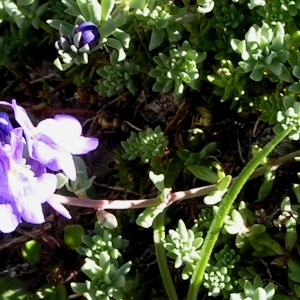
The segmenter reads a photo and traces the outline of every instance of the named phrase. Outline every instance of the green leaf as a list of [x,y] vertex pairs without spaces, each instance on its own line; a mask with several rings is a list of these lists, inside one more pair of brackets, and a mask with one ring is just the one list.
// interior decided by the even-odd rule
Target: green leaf
[[56,284],[48,283],[39,288],[35,294],[36,298],[33,299],[35,299],[58,300],[66,300],[67,298],[67,294],[66,287],[62,284],[60,283]]
[[295,82],[294,84],[293,82],[293,84],[289,86],[289,91],[293,93],[298,94],[300,93],[300,83]]
[[82,244],[82,237],[84,234],[84,228],[80,225],[66,225],[64,228],[64,240],[67,245],[72,249],[76,249],[78,247]]
[[137,225],[138,225],[144,228],[149,228],[152,226],[153,222],[157,215],[159,215],[167,206],[168,205],[164,202],[163,202],[157,206],[152,207],[148,207],[137,217],[136,221]]
[[30,299],[31,292],[30,294],[30,292],[26,290],[25,285],[21,280],[15,278],[7,277],[0,277],[0,300],[23,300]]
[[218,190],[223,191],[225,191],[229,186],[232,180],[232,176],[231,175],[227,175],[219,181],[216,186],[217,186]]
[[114,38],[108,38],[106,44],[106,46],[108,46],[117,50],[119,54],[118,57],[118,61],[121,61],[125,59],[126,58],[126,54],[123,48],[123,47],[122,43],[118,40]]
[[267,300],[267,294],[265,290],[261,287],[260,287],[256,289],[252,298],[254,300]]
[[147,6],[148,2],[148,0],[131,0],[129,3],[130,8],[137,9],[143,9]]
[[35,13],[36,13],[36,17],[37,15],[38,17],[42,15],[47,9],[49,5],[49,3],[45,3],[40,6],[38,8]]
[[71,282],[71,287],[74,292],[78,294],[82,294],[88,291],[87,288],[87,284],[85,283],[81,283]]
[[103,0],[101,1],[102,11],[101,16],[102,20],[106,21],[107,20],[108,20],[115,4],[115,1],[113,0]]
[[195,176],[200,179],[208,182],[215,183],[219,180],[218,176],[215,172],[208,168],[203,166],[193,165],[189,165],[191,166],[187,166],[187,169]]
[[17,5],[24,6],[28,6],[32,4],[35,0],[17,0]]
[[102,7],[101,6],[98,2],[99,1],[94,1],[91,3],[89,3],[87,7],[88,7],[89,15],[91,17],[88,19],[94,23],[99,26],[101,21],[101,11]]
[[76,2],[83,16],[86,20],[89,20],[90,18],[88,6],[88,4],[86,0],[76,0]]
[[163,191],[165,187],[164,184],[164,175],[162,174],[157,175],[152,171],[149,172],[149,177],[152,182],[153,182],[157,189],[161,192]]
[[127,48],[129,47],[130,39],[130,35],[127,33],[117,28],[116,29],[113,33],[113,36],[119,40],[123,45],[126,49]]
[[300,273],[293,272],[291,273],[290,274],[289,272],[288,277],[294,281],[295,282],[300,283]]
[[165,30],[163,29],[158,29],[154,27],[152,31],[151,38],[150,37],[149,49],[150,51],[156,48],[162,44],[165,36]]
[[36,239],[28,241],[23,245],[22,250],[22,255],[25,260],[32,266],[39,262],[42,250],[42,246],[40,242],[37,240]]

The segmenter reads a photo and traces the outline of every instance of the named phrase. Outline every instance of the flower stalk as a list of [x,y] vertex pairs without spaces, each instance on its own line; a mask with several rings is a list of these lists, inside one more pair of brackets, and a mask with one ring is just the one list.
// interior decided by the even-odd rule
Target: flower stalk
[[[107,209],[132,209],[143,208],[157,205],[161,203],[160,199],[156,197],[155,198],[127,200],[108,200],[106,199],[100,200],[84,198],[79,198],[55,194],[51,197],[62,204],[76,206],[106,210]],[[179,201],[205,196],[211,192],[216,189],[216,184],[211,185],[203,186],[184,191],[180,191],[169,194],[168,199],[168,203],[169,205],[177,201]],[[276,170],[278,168],[283,165],[288,164],[294,161],[295,157],[300,156],[300,149],[270,162],[272,166],[272,170]],[[269,165],[267,164],[266,166],[262,166],[256,169],[251,175],[248,179],[249,180],[256,178],[264,174],[266,169]],[[234,182],[237,180],[237,176],[231,180]]]
[[161,276],[169,299],[176,300],[178,299],[176,291],[171,277],[167,262],[166,253],[166,251],[163,245],[163,241],[165,238],[165,218],[166,210],[165,210],[157,216],[154,220],[153,225],[154,231],[153,233],[155,250],[158,264]]
[[292,127],[288,127],[287,129],[283,131],[279,134],[272,140],[250,161],[242,171],[226,194],[220,205],[218,212],[213,220],[208,232],[201,250],[201,259],[197,263],[194,270],[193,274],[191,278],[190,287],[188,293],[187,300],[196,300],[198,296],[198,292],[203,280],[204,273],[217,240],[220,232],[222,228],[226,217],[229,212],[231,207],[235,200],[247,181],[253,173],[258,166],[283,139],[292,131]]

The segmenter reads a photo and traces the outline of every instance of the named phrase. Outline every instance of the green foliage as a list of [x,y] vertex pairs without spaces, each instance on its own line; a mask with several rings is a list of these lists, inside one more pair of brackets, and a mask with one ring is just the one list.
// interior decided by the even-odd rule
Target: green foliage
[[[168,94],[192,107],[205,104],[212,108],[212,116],[220,114],[219,103],[227,101],[232,110],[238,108],[238,112],[249,113],[245,108],[249,109],[263,121],[273,126],[276,134],[280,134],[288,128],[293,127],[289,137],[293,140],[300,140],[300,107],[299,103],[300,83],[300,45],[299,18],[300,2],[285,0],[224,0],[220,1],[204,0],[167,1],[163,0],[64,0],[60,1],[16,0],[3,0],[0,4],[0,65],[20,79],[18,69],[28,65],[29,53],[34,53],[41,45],[49,47],[55,38],[58,54],[55,64],[61,70],[71,69],[64,75],[80,89],[85,83],[90,83],[101,97],[121,96],[128,101],[135,101],[140,90],[148,90],[152,85],[151,97],[159,93]],[[187,128],[187,132],[194,132],[193,138],[178,151],[172,143],[173,135],[165,136],[161,127],[136,133],[132,132],[129,138],[121,143],[125,152],[121,158],[133,165],[118,169],[121,186],[130,174],[130,170],[136,169],[138,180],[128,187],[135,189],[137,185],[142,194],[151,181],[158,191],[158,205],[147,208],[138,215],[136,223],[144,228],[154,227],[156,218],[163,215],[170,204],[171,188],[178,177],[188,178],[193,188],[195,182],[216,184],[213,190],[203,198],[195,197],[192,201],[204,201],[196,205],[198,217],[193,227],[188,229],[185,218],[179,219],[177,228],[171,229],[163,241],[168,258],[174,261],[174,268],[181,268],[182,279],[190,279],[192,292],[187,299],[211,296],[234,300],[241,299],[267,300],[285,298],[282,292],[277,294],[275,283],[265,284],[257,274],[265,271],[255,265],[263,257],[271,256],[272,264],[280,266],[287,275],[287,284],[290,290],[284,290],[293,300],[300,298],[300,263],[297,255],[299,226],[300,196],[299,185],[293,186],[298,203],[293,205],[293,198],[285,197],[281,202],[280,208],[269,222],[276,227],[270,228],[266,222],[259,222],[257,213],[243,201],[237,206],[232,204],[224,224],[220,221],[217,227],[212,227],[220,218],[224,201],[234,183],[231,176],[226,174],[217,160],[224,161],[223,157],[214,157],[217,144],[204,141],[202,133],[211,129]],[[126,278],[132,263],[122,261],[121,250],[129,244],[121,237],[116,218],[109,212],[98,210],[94,236],[83,235],[83,229],[78,225],[65,226],[64,231],[64,242],[86,258],[82,271],[89,279],[84,283],[72,283],[72,289],[88,299],[123,299],[131,284]],[[47,284],[33,296],[19,281],[0,278],[0,297],[24,299],[28,296],[51,299],[66,299],[65,287]],[[63,174],[58,174],[58,188],[65,187],[79,197],[88,197],[87,192],[95,177],[88,178],[83,160],[76,160],[77,180],[70,183]],[[100,35],[98,43],[92,47],[80,44],[81,37],[76,30],[77,26],[87,21],[94,22]],[[262,207],[268,199],[275,180],[275,172],[268,167],[256,199]],[[24,245],[23,255],[32,266],[39,261],[40,249],[31,240]],[[212,241],[220,230],[220,236],[208,262],[201,271],[196,265],[205,259],[206,241]],[[175,154],[171,159],[164,154],[168,144]],[[201,142],[205,143],[201,151],[197,131],[201,131]],[[204,288],[196,295],[199,281]],[[267,163],[266,155],[257,165]],[[203,280],[198,276],[204,272]],[[250,256],[251,260],[243,259]]]
[[163,53],[159,53],[159,55],[154,57],[153,59],[158,66],[148,74],[157,80],[153,86],[153,90],[157,92],[161,92],[166,93],[174,89],[175,95],[178,97],[182,96],[184,89],[184,83],[186,84],[194,90],[199,90],[199,74],[198,69],[201,68],[201,63],[206,59],[206,53],[199,53],[193,49],[188,41],[184,41],[181,47],[176,48],[169,50],[169,56]]
[[[178,16],[178,14],[183,14],[187,9],[179,9],[181,10],[176,9],[175,5],[170,2],[163,5],[159,5],[150,10],[150,8],[146,7],[142,9],[137,9],[135,13],[135,17],[140,20],[139,25],[146,30],[151,30],[151,34],[149,46],[150,51],[160,46],[164,41],[166,34],[170,43],[174,43],[179,41],[181,39],[181,35],[179,29],[179,23],[175,23]],[[172,10],[172,8],[176,10],[176,15]]]
[[26,261],[32,266],[33,266],[39,262],[42,250],[42,246],[39,240],[33,239],[35,240],[30,240],[25,243],[22,248],[22,255],[25,261]]
[[283,110],[278,111],[277,114],[277,122],[279,122],[275,125],[274,130],[277,134],[283,131],[288,126],[293,126],[293,130],[289,136],[290,139],[295,140],[299,140],[300,134],[300,126],[299,128],[300,120],[300,103],[290,96],[285,96],[283,99]]
[[31,294],[26,288],[25,283],[20,280],[16,278],[4,277],[0,277],[0,300],[13,300],[18,299],[23,300],[28,299],[29,295]]
[[[221,60],[220,67],[214,67],[215,75],[210,75],[207,77],[210,82],[216,86],[214,90],[215,94],[221,97],[221,101],[226,101],[230,99],[237,101],[245,94],[245,86],[247,81],[243,74],[237,72],[231,61],[227,60]],[[232,103],[235,104],[235,102]]]
[[240,259],[240,255],[237,255],[234,249],[230,249],[229,245],[227,243],[222,250],[214,255],[215,261],[210,263],[207,267],[204,276],[203,286],[209,290],[207,295],[215,297],[221,293],[228,294],[227,292],[232,291],[233,287],[234,280],[232,280],[231,276],[235,267],[235,266]]
[[182,278],[186,280],[190,277],[194,268],[195,262],[200,259],[200,249],[203,242],[202,232],[195,233],[192,229],[187,229],[185,223],[181,220],[179,220],[176,230],[171,229],[168,234],[164,242],[164,246],[167,251],[167,256],[175,260],[174,267],[177,268],[183,266],[182,274]]
[[290,73],[286,66],[284,64],[288,61],[289,52],[285,48],[289,35],[285,33],[284,25],[282,23],[278,22],[275,27],[272,27],[266,23],[263,23],[262,28],[255,24],[249,29],[245,36],[245,40],[241,41],[237,39],[231,39],[231,45],[233,50],[240,54],[243,61],[239,62],[239,65],[243,72],[247,73],[251,71],[250,78],[256,81],[262,81],[263,76],[267,76],[273,81],[278,81],[278,79],[288,82],[292,81]]
[[68,191],[72,192],[78,196],[79,198],[83,198],[87,197],[87,190],[90,189],[95,178],[95,176],[88,178],[87,170],[86,166],[84,162],[80,157],[75,156],[73,157],[76,169],[76,177],[75,181],[69,181],[67,177],[62,173],[57,174],[58,181],[59,185],[58,188],[60,188],[64,186],[65,185]]
[[[126,18],[123,11],[119,9],[114,10],[117,1],[103,0],[99,2],[96,0],[88,1],[79,1],[69,0],[63,2],[67,8],[64,11],[75,18],[75,24],[77,24],[90,21],[99,26],[99,30],[101,38],[100,43],[93,51],[97,48],[105,48],[110,47],[118,51],[118,61],[124,60],[126,56],[124,49],[129,47],[130,37],[131,36],[119,28],[126,23]],[[59,50],[62,61],[59,58],[54,62],[59,69],[64,70],[70,67],[74,62],[77,64],[84,63],[88,64],[88,53],[91,49],[83,49],[84,51],[78,51],[73,46],[73,52],[63,50]],[[62,20],[52,19],[47,21],[50,26],[58,30],[62,38],[68,37],[72,32],[74,25],[71,24]]]
[[171,188],[165,187],[165,181],[164,183],[165,176],[162,174],[157,175],[152,171],[149,172],[149,177],[151,181],[152,181],[159,192],[158,197],[161,203],[155,206],[151,206],[146,208],[143,212],[139,214],[136,220],[137,225],[142,226],[140,227],[148,228],[152,226],[154,220],[158,215],[164,211],[167,206],[167,201],[168,195],[171,191]]
[[236,235],[235,243],[237,248],[245,250],[251,246],[254,250],[253,255],[261,257],[273,255],[277,254],[282,255],[284,254],[284,251],[278,242],[271,237],[266,231],[266,226],[262,224],[256,224],[253,212],[246,208],[245,203],[241,202],[238,210],[232,209],[230,216],[225,220],[224,229],[230,234]]
[[95,235],[91,237],[87,235],[82,235],[82,242],[86,245],[77,248],[78,252],[86,257],[85,262],[81,269],[87,276],[91,280],[86,280],[85,283],[78,283],[72,282],[71,286],[74,292],[78,294],[82,294],[85,298],[90,300],[97,299],[123,299],[126,291],[131,285],[130,281],[126,281],[125,277],[130,270],[131,262],[127,262],[121,265],[121,253],[118,251],[128,245],[128,241],[118,235],[116,229],[110,229],[104,228],[99,222],[95,222]]
[[75,249],[81,245],[82,244],[81,237],[84,233],[84,229],[81,225],[77,225],[77,224],[75,225],[66,225],[64,228],[64,241],[71,249]]
[[76,249],[78,253],[87,257],[92,260],[96,262],[100,259],[100,254],[103,252],[107,252],[112,259],[116,260],[120,258],[121,256],[120,250],[124,248],[128,245],[128,241],[122,238],[118,233],[116,229],[111,229],[105,228],[98,220],[95,224],[95,235],[91,236],[87,235],[82,235],[82,243],[85,245],[80,246]]
[[285,248],[290,251],[291,250],[296,246],[298,234],[297,233],[297,229],[296,225],[298,224],[298,217],[299,213],[298,213],[297,209],[299,209],[299,206],[291,205],[290,197],[286,197],[282,200],[280,208],[281,211],[280,214],[277,219],[273,220],[274,225],[279,227],[280,229],[284,226],[286,231],[285,236]]
[[88,280],[84,283],[71,283],[71,286],[74,292],[81,294],[87,299],[92,300],[97,299],[101,299],[105,300],[114,299],[118,300],[123,299],[124,295],[124,289],[126,289],[126,280],[125,275],[129,272],[131,264],[132,263],[128,262],[120,266],[117,260],[112,259],[107,252],[101,252],[99,255],[99,260],[97,263],[93,260],[86,258],[85,263],[81,268],[84,273],[89,277],[90,281]]
[[66,300],[67,298],[67,292],[66,288],[62,283],[54,284],[49,283],[42,286],[42,287],[37,290],[33,299],[37,299],[58,300]]
[[98,85],[95,88],[99,95],[109,97],[119,94],[125,88],[134,95],[137,91],[137,86],[132,76],[138,74],[140,70],[139,66],[138,66],[131,62],[126,60],[119,62],[117,61],[118,55],[116,51],[113,51],[110,56],[110,61],[111,65],[107,65],[103,67],[98,69],[97,72],[102,78],[98,81]]
[[144,163],[149,163],[152,158],[157,157],[162,157],[164,154],[164,148],[168,145],[168,141],[161,130],[159,126],[154,129],[148,128],[145,130],[138,133],[132,132],[130,136],[126,141],[122,141],[121,144],[125,151],[123,158],[130,160],[136,159],[137,157],[141,158]]
[[273,282],[268,283],[264,288],[263,286],[263,282],[259,276],[258,274],[254,279],[253,283],[247,280],[243,281],[241,281],[241,286],[243,287],[244,291],[243,293],[232,293],[230,296],[230,300],[272,300],[276,290],[276,288]]
[[[48,9],[49,3],[39,3],[42,1],[36,0],[26,0],[22,1],[22,0],[15,1],[7,0],[3,0],[0,4],[0,23],[5,20],[13,22],[20,28],[21,28],[30,24],[36,29],[40,27],[42,22],[40,18],[46,11]],[[45,30],[44,24],[42,26]]]

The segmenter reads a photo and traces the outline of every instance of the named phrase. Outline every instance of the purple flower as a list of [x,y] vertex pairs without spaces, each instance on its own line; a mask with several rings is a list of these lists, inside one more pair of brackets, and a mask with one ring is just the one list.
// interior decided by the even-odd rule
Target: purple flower
[[95,149],[98,145],[98,139],[96,138],[82,137],[82,127],[78,120],[71,116],[62,114],[57,115],[53,118],[46,119],[42,121],[35,127],[32,123],[24,109],[16,104],[16,100],[12,100],[12,104],[0,100],[0,105],[5,105],[13,108],[16,120],[22,128],[26,139],[29,157],[37,161],[41,164],[53,171],[63,170],[67,177],[73,181],[76,179],[76,171],[73,159],[72,154],[85,154]]
[[87,44],[89,47],[89,49],[93,48],[98,43],[100,36],[100,32],[99,34],[98,28],[94,23],[90,22],[84,22],[74,28],[74,34],[73,39],[74,43],[77,48],[80,48]]
[[8,114],[4,112],[0,112],[0,142],[3,144],[9,144],[10,142],[10,132],[11,132],[13,128],[10,122]]
[[59,202],[55,202],[50,198],[56,190],[57,182],[56,175],[45,173],[38,177],[32,172],[29,166],[25,164],[23,157],[23,140],[22,135],[23,133],[21,128],[11,129],[11,144],[0,144],[0,231],[6,233],[11,232],[24,220],[29,223],[40,224],[45,221],[41,204],[47,201],[58,211],[68,218],[71,218],[68,212]]

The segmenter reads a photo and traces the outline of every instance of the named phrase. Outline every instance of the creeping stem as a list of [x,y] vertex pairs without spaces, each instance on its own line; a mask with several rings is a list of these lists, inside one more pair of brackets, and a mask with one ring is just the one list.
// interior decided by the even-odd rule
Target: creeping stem
[[213,220],[208,232],[201,250],[201,259],[197,263],[194,270],[191,278],[190,287],[188,293],[187,300],[196,300],[198,296],[199,289],[202,283],[203,278],[206,267],[208,263],[215,244],[221,229],[224,223],[225,218],[229,212],[236,198],[246,182],[250,177],[258,166],[268,155],[275,147],[278,144],[291,132],[292,128],[290,127],[279,134],[264,147],[245,167],[240,174],[236,179],[221,202],[217,213]]
[[[93,208],[98,209],[128,209],[143,208],[151,206],[155,206],[160,205],[161,201],[158,197],[152,198],[129,200],[105,200],[107,199],[100,200],[74,197],[55,194],[51,198],[55,201],[57,201],[63,204],[68,205]],[[168,198],[171,199],[170,204],[175,202],[193,198],[202,197],[208,194],[216,189],[215,184],[206,186],[199,187],[184,191],[180,191],[176,192],[170,194]],[[272,170],[275,170],[279,167],[283,165],[292,163],[296,157],[300,156],[300,150],[291,153],[277,159],[269,161],[270,164],[267,167],[272,166]],[[253,179],[265,174],[266,166],[262,166],[257,168],[248,179]],[[232,180],[234,183],[237,179],[237,177]]]

